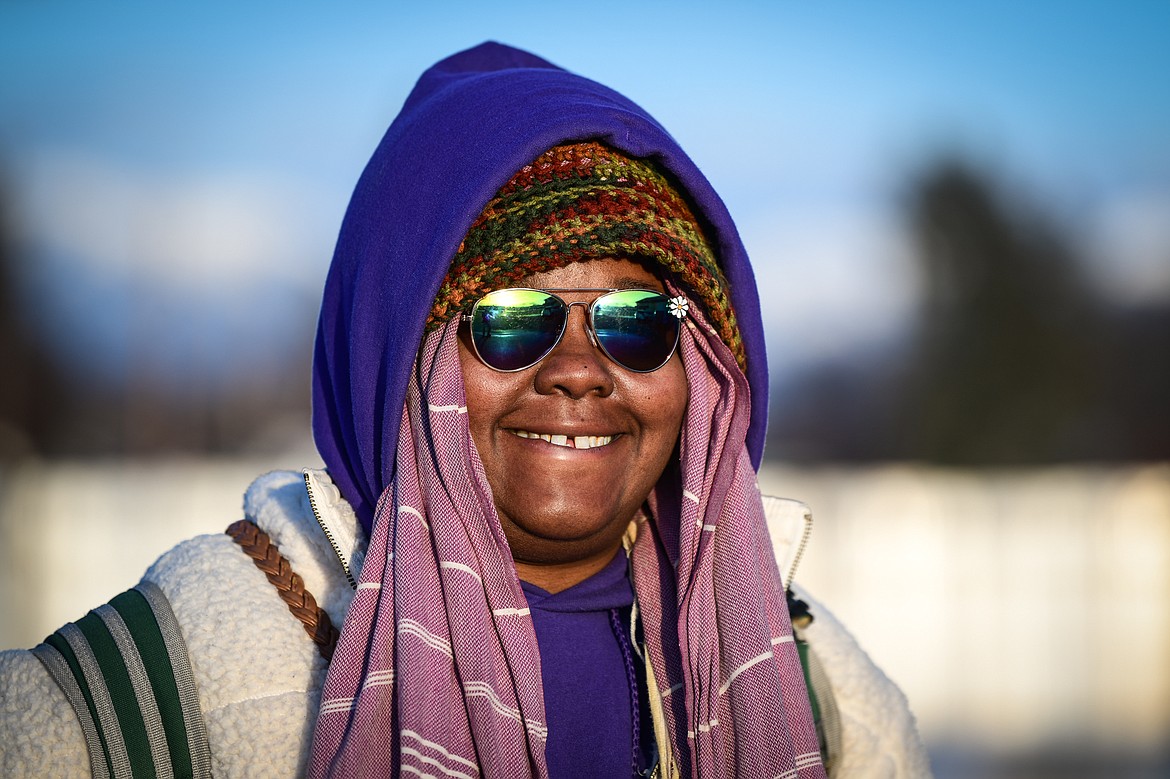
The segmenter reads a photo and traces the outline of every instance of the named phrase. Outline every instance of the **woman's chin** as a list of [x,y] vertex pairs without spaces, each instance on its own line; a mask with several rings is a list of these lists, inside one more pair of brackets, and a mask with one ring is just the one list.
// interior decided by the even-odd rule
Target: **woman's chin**
[[551,501],[538,515],[521,514],[515,517],[501,510],[501,522],[516,560],[539,564],[571,563],[612,553],[620,541],[630,519],[615,512],[582,512],[577,503],[563,511],[556,511],[556,501]]

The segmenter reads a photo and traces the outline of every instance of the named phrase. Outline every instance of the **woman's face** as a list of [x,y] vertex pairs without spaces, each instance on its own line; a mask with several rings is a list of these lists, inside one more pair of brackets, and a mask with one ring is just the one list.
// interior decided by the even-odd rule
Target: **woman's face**
[[[687,380],[677,351],[667,364],[652,373],[635,373],[616,364],[593,346],[585,329],[584,307],[573,305],[563,340],[539,364],[515,373],[501,373],[484,365],[461,339],[461,358],[471,435],[483,463],[500,520],[522,578],[552,590],[562,588],[546,576],[558,568],[579,571],[569,578],[581,580],[610,560],[628,524],[661,475],[675,448],[688,397]],[[662,283],[643,266],[626,260],[606,259],[573,264],[562,269],[528,276],[518,286],[541,288],[647,288],[663,291]],[[550,443],[534,435],[612,438],[609,444],[580,449]],[[568,302],[592,300],[599,292],[556,293]]]

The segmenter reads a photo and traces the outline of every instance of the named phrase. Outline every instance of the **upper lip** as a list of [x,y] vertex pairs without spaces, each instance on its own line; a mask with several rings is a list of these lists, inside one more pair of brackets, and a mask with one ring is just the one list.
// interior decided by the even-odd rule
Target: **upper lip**
[[629,425],[619,424],[617,420],[603,418],[599,415],[586,415],[579,417],[560,414],[534,415],[526,414],[524,418],[501,418],[497,425],[504,430],[522,430],[535,433],[558,435],[565,435],[571,437],[584,435],[601,436],[614,436],[630,432]]
[[555,435],[564,435],[570,438],[578,436],[615,436],[620,435],[621,431],[603,428],[599,426],[587,426],[578,424],[568,425],[541,423],[534,425],[520,425],[512,424],[501,426],[505,430],[511,431],[520,430],[531,433]]
[[629,415],[614,407],[604,408],[603,404],[591,403],[553,404],[528,404],[523,408],[514,407],[510,413],[502,414],[496,421],[496,426],[504,431],[519,430],[542,434],[574,436],[615,436],[632,433],[636,429],[635,420]]

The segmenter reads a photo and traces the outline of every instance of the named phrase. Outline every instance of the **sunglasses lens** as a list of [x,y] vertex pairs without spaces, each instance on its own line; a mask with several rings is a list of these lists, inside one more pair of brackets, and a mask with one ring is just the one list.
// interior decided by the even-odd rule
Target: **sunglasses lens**
[[490,293],[481,299],[472,310],[471,338],[480,358],[491,367],[503,371],[513,371],[525,368],[539,361],[553,348],[559,339],[565,325],[565,306],[557,297],[540,291],[525,289],[505,289]]
[[633,371],[648,372],[662,367],[674,352],[679,337],[680,319],[671,312],[669,298],[661,293],[644,290],[624,290],[603,295],[595,301],[592,308],[592,321],[599,344],[614,361]]

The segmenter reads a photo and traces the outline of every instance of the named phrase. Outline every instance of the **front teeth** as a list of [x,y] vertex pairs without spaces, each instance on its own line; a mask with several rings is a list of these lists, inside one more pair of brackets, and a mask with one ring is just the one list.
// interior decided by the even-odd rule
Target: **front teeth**
[[555,434],[545,434],[516,429],[511,431],[516,435],[522,438],[540,439],[554,445],[579,449],[589,449],[609,445],[613,440],[614,436],[589,436],[583,435],[574,437],[570,440],[567,435]]

